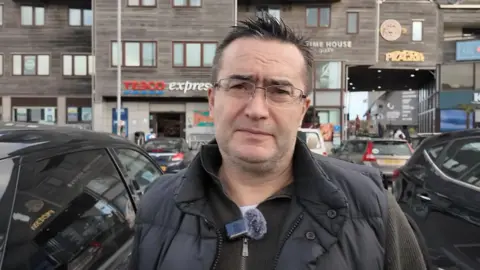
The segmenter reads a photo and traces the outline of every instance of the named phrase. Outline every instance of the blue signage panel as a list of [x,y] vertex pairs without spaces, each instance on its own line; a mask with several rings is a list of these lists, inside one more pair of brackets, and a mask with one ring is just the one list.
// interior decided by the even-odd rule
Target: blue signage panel
[[334,125],[334,132],[336,133],[340,133],[341,131],[341,126],[339,125]]
[[[122,108],[121,111],[121,126],[123,126],[123,128],[121,128],[122,134],[123,136],[128,137],[128,109],[126,108]],[[117,110],[116,108],[112,108],[112,133],[116,134],[117,132]]]
[[467,61],[480,60],[480,40],[471,40],[467,41],[457,41],[456,44],[456,60],[459,61]]
[[458,107],[462,104],[471,104],[473,100],[474,94],[475,93],[471,90],[454,90],[450,91],[443,91],[438,94],[440,94],[439,101],[439,108],[442,109],[458,109]]

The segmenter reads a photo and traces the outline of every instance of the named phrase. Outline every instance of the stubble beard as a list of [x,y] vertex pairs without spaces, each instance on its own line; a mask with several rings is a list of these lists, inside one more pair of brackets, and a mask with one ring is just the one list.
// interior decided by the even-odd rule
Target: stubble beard
[[277,148],[277,150],[274,156],[265,160],[266,159],[257,159],[252,157],[248,157],[237,155],[227,147],[227,149],[222,149],[222,147],[219,147],[222,157],[232,164],[239,167],[243,171],[251,175],[263,176],[271,174],[273,172],[277,172],[280,164],[283,162],[283,158],[287,156],[288,149]]

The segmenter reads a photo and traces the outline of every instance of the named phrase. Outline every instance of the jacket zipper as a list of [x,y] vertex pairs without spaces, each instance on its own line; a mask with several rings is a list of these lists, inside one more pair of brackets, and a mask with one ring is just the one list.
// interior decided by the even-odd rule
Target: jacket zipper
[[241,262],[240,269],[242,270],[246,270],[247,268],[247,257],[249,256],[248,245],[248,240],[245,236],[245,238],[243,238],[243,244],[241,258]]
[[304,215],[303,213],[299,215],[287,233],[287,235],[283,238],[281,243],[280,248],[277,253],[275,257],[273,266],[273,270],[276,270],[281,253],[284,246],[286,242],[291,236],[295,230],[299,225],[303,219]]
[[220,230],[216,228],[214,224],[205,218],[204,219],[204,220],[207,224],[208,225],[215,229],[216,236],[217,240],[216,253],[214,261],[212,265],[211,270],[215,270],[218,264],[220,256],[223,243],[223,239],[222,234]]

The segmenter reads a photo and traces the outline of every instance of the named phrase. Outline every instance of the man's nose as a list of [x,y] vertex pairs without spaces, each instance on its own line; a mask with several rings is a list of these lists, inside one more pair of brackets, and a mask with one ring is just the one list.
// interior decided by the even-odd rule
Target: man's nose
[[258,87],[253,95],[249,100],[246,106],[245,111],[247,117],[254,119],[261,119],[266,118],[269,116],[269,112],[268,105],[266,99],[265,93],[265,89]]

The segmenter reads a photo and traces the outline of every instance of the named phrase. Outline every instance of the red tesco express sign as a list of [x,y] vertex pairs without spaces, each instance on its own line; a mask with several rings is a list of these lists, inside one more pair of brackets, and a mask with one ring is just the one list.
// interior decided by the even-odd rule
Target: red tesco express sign
[[213,86],[211,83],[199,83],[187,81],[185,82],[173,82],[167,83],[164,81],[143,81],[131,80],[129,81],[125,81],[123,82],[125,90],[137,90],[139,91],[144,90],[161,91],[165,90],[174,91],[181,91],[185,92],[190,91],[206,91]]

